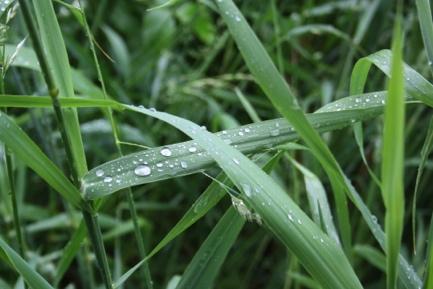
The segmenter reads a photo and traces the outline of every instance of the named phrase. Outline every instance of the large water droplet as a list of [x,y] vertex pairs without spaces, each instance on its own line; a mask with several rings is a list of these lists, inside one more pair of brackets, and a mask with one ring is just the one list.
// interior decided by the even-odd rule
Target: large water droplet
[[187,150],[192,153],[193,153],[197,151],[197,148],[193,146],[194,147],[191,147]]
[[99,168],[96,172],[96,176],[98,177],[102,177],[104,175],[104,171],[100,169]]
[[145,165],[140,165],[135,168],[134,173],[138,176],[147,176],[151,174],[151,168]]
[[111,183],[113,179],[111,178],[113,177],[108,176],[106,177],[105,177],[103,181],[106,183]]
[[168,148],[163,148],[163,150],[162,148],[160,152],[161,154],[162,155],[168,157],[172,155],[172,153],[170,149]]

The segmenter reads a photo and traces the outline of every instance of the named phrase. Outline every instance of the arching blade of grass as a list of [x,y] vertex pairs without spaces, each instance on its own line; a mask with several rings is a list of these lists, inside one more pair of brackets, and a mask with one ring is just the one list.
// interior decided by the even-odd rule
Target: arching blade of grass
[[83,208],[84,204],[81,198],[80,193],[61,171],[40,149],[15,123],[15,122],[6,115],[0,111],[0,140],[8,146],[11,151],[22,161],[31,168],[70,203],[78,208]]
[[220,269],[232,246],[243,227],[245,220],[237,213],[235,208],[230,207],[208,236],[194,256],[192,260],[187,267],[176,289],[205,289],[212,288],[216,277]]
[[242,193],[240,198],[261,217],[265,224],[297,257],[311,275],[322,284],[323,288],[335,289],[340,288],[362,288],[345,255],[338,245],[318,228],[309,218],[274,181],[245,156],[225,143],[218,137],[202,129],[198,126],[184,119],[173,116],[166,113],[153,112],[143,108],[130,107],[130,109],[162,120],[178,128],[191,137],[213,157]]
[[[67,52],[56,16],[54,10],[52,0],[38,0],[33,2],[34,8],[45,55],[55,83],[59,92],[59,97],[74,97],[74,92]],[[77,113],[75,109],[71,108],[65,108],[63,112],[65,120],[65,128],[70,140],[73,157],[79,178],[87,172],[87,162],[84,153]]]
[[33,289],[55,289],[42,277],[18,254],[0,237],[0,247],[14,268],[24,279],[29,286]]
[[405,124],[404,87],[402,51],[403,43],[400,25],[400,18],[398,15],[394,30],[393,51],[391,74],[389,85],[387,103],[385,109],[385,116],[383,138],[381,176],[382,174],[382,194],[386,210],[385,219],[386,246],[387,268],[387,288],[391,289],[396,288],[397,284],[398,268],[398,256],[400,251],[403,228],[404,208],[404,128]]
[[[194,141],[180,143],[151,149],[119,158],[92,169],[82,180],[82,189],[87,199],[94,199],[115,192],[125,187],[132,186],[195,173],[212,165],[215,161]],[[341,100],[341,104],[329,105],[320,113],[309,114],[307,119],[318,131],[323,132],[348,126],[357,121],[365,120],[381,114],[385,95],[383,92],[374,93],[351,97]],[[244,153],[252,153],[300,138],[294,130],[284,119],[277,119],[248,125],[238,128],[220,132],[216,134],[226,142]],[[140,163],[142,170],[136,174],[135,170]],[[112,178],[112,182],[103,182],[107,177]]]
[[354,248],[355,253],[359,255],[365,259],[370,263],[379,269],[383,272],[386,272],[386,259],[383,253],[376,249],[368,245],[356,245]]
[[[389,77],[391,73],[391,66],[392,52],[389,50],[382,50],[358,60],[353,69],[352,74],[351,85],[358,91],[364,87],[372,63],[376,66]],[[407,95],[420,101],[433,108],[433,85],[420,74],[406,64],[403,65],[404,77],[404,84]]]

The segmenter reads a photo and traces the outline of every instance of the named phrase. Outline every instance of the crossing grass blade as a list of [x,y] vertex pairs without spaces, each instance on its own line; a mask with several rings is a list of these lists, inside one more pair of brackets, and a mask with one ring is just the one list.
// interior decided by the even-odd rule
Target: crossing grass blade
[[[214,164],[214,160],[194,141],[190,141],[181,143],[154,148],[119,158],[101,165],[92,169],[82,178],[82,189],[86,199],[95,199],[115,192],[123,188],[195,173],[207,168]],[[342,99],[321,109],[316,113],[307,116],[308,121],[320,132],[324,132],[345,127],[357,122],[373,118],[381,114],[385,96],[384,92],[376,92]],[[298,139],[298,135],[287,121],[283,119],[277,119],[248,125],[237,128],[216,133],[222,139],[244,153],[251,153],[264,150]],[[149,168],[149,174],[145,178],[136,176],[134,171],[139,163]],[[165,156],[160,153],[165,149],[170,152],[170,156]],[[115,181],[108,183],[103,181],[108,176]]]
[[184,272],[180,281],[176,288],[177,289],[208,289],[213,287],[213,284],[221,267],[236,239],[245,224],[245,220],[239,215],[233,207],[230,207],[211,232],[196,253]]
[[309,218],[274,181],[245,156],[225,143],[219,138],[208,132],[203,130],[198,126],[184,119],[170,115],[166,113],[154,112],[143,108],[129,107],[134,111],[146,114],[164,121],[179,129],[191,137],[212,156],[241,192],[240,196],[248,207],[254,210],[262,219],[267,228],[296,255],[309,273],[326,288],[362,288],[360,283],[343,252],[336,243],[320,230]]
[[391,68],[391,75],[389,83],[387,103],[385,109],[385,116],[383,138],[381,175],[382,177],[382,194],[386,210],[385,219],[386,247],[387,279],[387,288],[391,289],[396,288],[397,284],[398,268],[398,256],[400,251],[403,228],[404,210],[404,128],[405,124],[404,87],[402,51],[403,43],[400,25],[400,18],[398,17],[395,25],[393,45],[393,54]]
[[0,247],[14,268],[24,279],[29,286],[33,289],[55,289],[41,276],[17,253],[0,237]]
[[79,191],[74,186],[62,172],[40,149],[15,123],[12,119],[2,112],[0,110],[0,141],[7,145],[12,152],[22,161],[31,168],[53,188],[69,202],[78,208],[84,208],[84,204]]
[[[39,28],[40,35],[42,42],[45,56],[48,61],[49,67],[52,71],[53,78],[59,92],[59,97],[74,97],[74,92],[67,52],[55,13],[52,0],[39,0],[33,1],[34,9]],[[79,178],[87,172],[87,162],[84,153],[77,112],[74,108],[64,108],[63,112],[65,120],[66,132],[70,140],[72,153]]]

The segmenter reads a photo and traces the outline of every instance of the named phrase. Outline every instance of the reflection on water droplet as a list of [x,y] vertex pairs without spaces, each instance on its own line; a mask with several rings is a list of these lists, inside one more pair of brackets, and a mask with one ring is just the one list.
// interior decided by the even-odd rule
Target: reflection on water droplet
[[140,165],[135,168],[134,173],[138,176],[147,176],[151,174],[151,168],[145,165]]
[[112,177],[106,176],[108,177],[105,177],[103,181],[106,183],[109,183],[113,180]]
[[104,171],[100,169],[96,171],[96,176],[101,177],[104,175]]
[[233,162],[238,165],[240,164],[239,159],[238,161],[235,157],[233,160]]
[[197,151],[197,148],[195,147],[191,147],[187,150],[192,153],[193,153]]
[[161,154],[162,155],[168,157],[172,155],[172,153],[170,149],[168,148],[163,148],[163,150],[162,148],[160,152]]
[[251,189],[250,185],[246,184],[242,184],[241,187],[242,185],[242,190],[243,190],[247,197],[251,197]]
[[181,161],[180,164],[182,168],[186,169],[188,166],[186,162],[185,161]]

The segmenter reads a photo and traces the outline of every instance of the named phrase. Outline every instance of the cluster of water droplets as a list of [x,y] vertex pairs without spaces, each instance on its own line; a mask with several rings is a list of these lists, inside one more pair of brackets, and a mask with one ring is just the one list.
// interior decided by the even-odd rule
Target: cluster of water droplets
[[383,106],[385,103],[385,94],[377,92],[378,93],[372,93],[363,95],[355,96],[348,97],[334,102],[323,107],[318,112],[331,112],[348,110],[355,109],[370,108],[368,107]]

